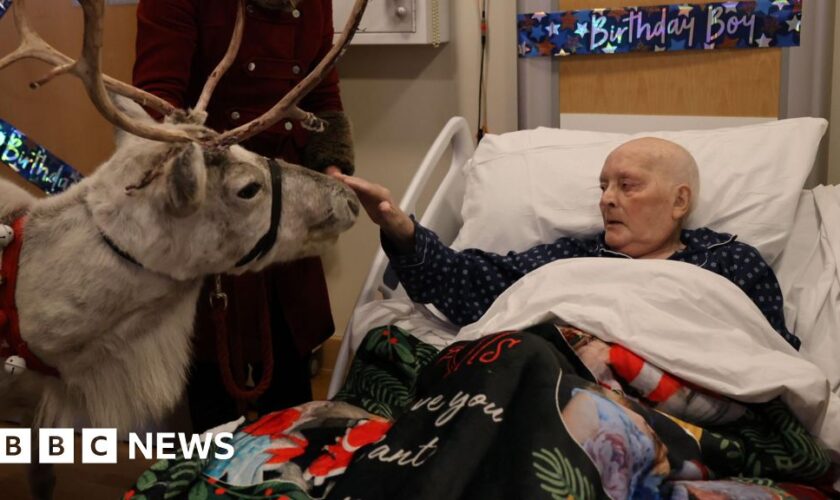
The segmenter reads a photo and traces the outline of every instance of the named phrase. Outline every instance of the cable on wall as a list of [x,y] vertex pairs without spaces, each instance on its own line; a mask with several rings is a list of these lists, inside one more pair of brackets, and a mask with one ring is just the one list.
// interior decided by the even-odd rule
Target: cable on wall
[[487,0],[478,0],[478,4],[480,24],[480,63],[478,97],[478,103],[477,140],[479,143],[488,130],[487,124],[486,77],[486,65],[488,28],[487,19],[488,5]]

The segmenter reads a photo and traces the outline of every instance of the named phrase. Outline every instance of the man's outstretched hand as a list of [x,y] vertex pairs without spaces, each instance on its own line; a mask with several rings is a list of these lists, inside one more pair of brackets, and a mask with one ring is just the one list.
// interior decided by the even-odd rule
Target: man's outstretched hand
[[357,177],[347,176],[340,173],[332,173],[331,175],[344,183],[356,193],[365,210],[373,222],[380,226],[383,232],[399,250],[408,253],[414,248],[414,237],[415,229],[413,221],[404,213],[394,201],[389,190],[382,186]]

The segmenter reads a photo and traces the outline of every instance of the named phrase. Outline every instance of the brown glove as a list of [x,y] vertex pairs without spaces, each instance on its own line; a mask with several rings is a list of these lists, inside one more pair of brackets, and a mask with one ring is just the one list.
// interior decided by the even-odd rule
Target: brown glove
[[327,121],[328,125],[322,133],[311,133],[305,148],[303,158],[303,164],[309,168],[320,171],[331,165],[338,166],[345,175],[352,175],[355,169],[354,162],[354,149],[352,135],[352,127],[346,114],[340,111],[318,112],[317,117]]

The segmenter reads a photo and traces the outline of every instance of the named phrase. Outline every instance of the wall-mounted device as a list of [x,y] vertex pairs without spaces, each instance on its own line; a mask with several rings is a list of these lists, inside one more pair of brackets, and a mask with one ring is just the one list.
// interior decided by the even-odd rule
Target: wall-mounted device
[[[351,44],[428,44],[436,46],[449,40],[450,33],[449,26],[449,0],[370,0],[360,24]],[[347,19],[354,2],[347,0],[333,2],[333,17],[337,37],[344,28],[343,24]]]

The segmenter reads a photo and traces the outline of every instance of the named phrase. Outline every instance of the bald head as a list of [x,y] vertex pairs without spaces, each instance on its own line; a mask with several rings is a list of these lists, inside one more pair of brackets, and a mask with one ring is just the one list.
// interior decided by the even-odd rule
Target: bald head
[[667,258],[682,245],[681,230],[683,222],[691,211],[699,189],[699,179],[696,163],[690,154],[681,146],[666,140],[648,137],[630,141],[613,150],[607,158],[600,174],[601,199],[599,204],[605,228],[605,242],[611,249],[635,258]]
[[666,183],[672,187],[682,184],[689,186],[691,196],[691,200],[689,212],[695,207],[699,194],[700,185],[698,167],[694,158],[685,148],[673,142],[663,139],[651,137],[643,137],[626,142],[613,150],[607,158],[607,163],[612,158],[631,162],[655,174]]

